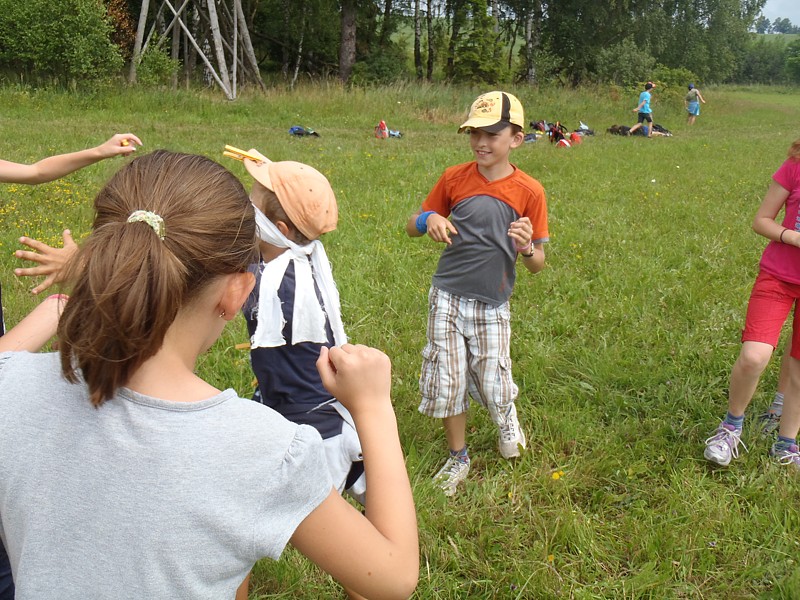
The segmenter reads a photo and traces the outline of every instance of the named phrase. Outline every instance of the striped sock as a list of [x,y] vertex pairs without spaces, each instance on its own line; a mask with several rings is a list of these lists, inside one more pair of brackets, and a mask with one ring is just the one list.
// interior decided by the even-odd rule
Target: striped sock
[[469,458],[466,444],[462,449],[457,451],[451,450],[449,451],[451,457],[456,458],[460,461],[465,463],[469,462]]
[[784,394],[780,392],[776,392],[773,400],[768,412],[773,415],[780,417],[782,415],[782,411],[784,398]]
[[796,439],[782,436],[779,435],[776,441],[773,446],[773,451],[775,452],[788,451],[791,446],[796,444]]
[[723,422],[732,426],[737,430],[741,430],[743,425],[744,415],[738,416],[739,417],[734,416],[729,412],[727,412]]

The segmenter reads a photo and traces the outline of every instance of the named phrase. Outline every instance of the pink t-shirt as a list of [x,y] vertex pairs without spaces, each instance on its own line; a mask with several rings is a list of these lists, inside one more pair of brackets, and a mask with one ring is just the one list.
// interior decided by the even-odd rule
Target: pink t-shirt
[[[795,284],[800,284],[800,248],[775,241],[771,241],[764,250],[760,263],[761,270],[770,274],[783,281]],[[773,175],[773,180],[790,192],[785,204],[785,213],[782,225],[791,230],[800,231],[800,160],[792,159],[787,159]]]

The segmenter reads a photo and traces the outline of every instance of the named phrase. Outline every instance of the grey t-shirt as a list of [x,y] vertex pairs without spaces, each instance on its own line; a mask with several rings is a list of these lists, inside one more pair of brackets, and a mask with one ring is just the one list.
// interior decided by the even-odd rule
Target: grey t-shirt
[[84,600],[94,598],[150,598],[233,599],[235,590],[258,558],[278,558],[299,523],[327,497],[332,487],[321,439],[314,428],[293,424],[265,406],[238,397],[232,389],[200,402],[168,402],[123,389],[97,409],[91,405],[85,385],[68,383],[61,377],[58,354],[0,353],[0,536],[8,551],[15,576],[17,600]]
[[445,247],[441,255],[432,281],[433,285],[450,293],[478,300],[493,306],[498,306],[508,301],[514,288],[516,275],[515,268],[516,252],[507,232],[510,224],[518,218],[517,213],[508,205],[495,198],[481,195],[464,200],[454,206],[451,213],[451,221],[459,234],[451,236],[452,244]]

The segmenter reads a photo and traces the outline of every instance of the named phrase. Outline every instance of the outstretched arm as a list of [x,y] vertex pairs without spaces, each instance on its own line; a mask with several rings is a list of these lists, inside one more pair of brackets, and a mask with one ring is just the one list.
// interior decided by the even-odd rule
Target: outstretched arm
[[416,517],[411,490],[398,434],[396,418],[391,403],[391,365],[387,356],[378,350],[364,346],[346,344],[341,347],[323,348],[317,364],[324,386],[352,413],[362,446],[367,483],[366,512],[363,516],[335,491],[299,525],[291,540],[294,546],[350,590],[373,600],[383,598],[408,598],[416,588],[419,572],[419,549]]
[[35,352],[41,349],[56,333],[58,322],[68,297],[60,293],[47,298],[42,302],[14,327],[0,338],[0,352],[11,351],[22,351]]
[[15,251],[15,257],[37,263],[37,267],[18,268],[14,270],[16,276],[46,276],[45,280],[31,290],[32,294],[37,294],[47,289],[54,283],[62,281],[65,265],[78,249],[69,230],[63,230],[62,235],[64,243],[62,248],[55,248],[32,238],[24,237],[19,238],[20,243],[29,247],[33,251],[19,250]]
[[115,135],[104,143],[96,147],[75,152],[48,157],[29,165],[0,160],[0,182],[13,183],[36,184],[52,181],[87,166],[113,156],[130,154],[136,150],[136,145],[143,145],[138,137],[131,133]]

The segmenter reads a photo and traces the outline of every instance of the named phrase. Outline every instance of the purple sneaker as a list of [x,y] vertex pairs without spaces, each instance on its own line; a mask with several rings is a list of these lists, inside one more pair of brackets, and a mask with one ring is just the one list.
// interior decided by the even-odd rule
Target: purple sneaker
[[770,451],[770,455],[781,465],[794,467],[796,470],[800,470],[800,449],[797,444],[791,444],[788,448],[777,451],[774,444]]
[[747,450],[746,445],[740,440],[741,430],[737,430],[734,426],[723,422],[719,426],[714,435],[710,437],[705,441],[706,447],[704,453],[704,457],[711,462],[724,467],[729,465],[732,459],[739,457],[738,446],[740,444]]

